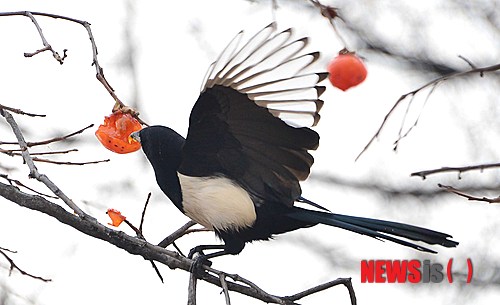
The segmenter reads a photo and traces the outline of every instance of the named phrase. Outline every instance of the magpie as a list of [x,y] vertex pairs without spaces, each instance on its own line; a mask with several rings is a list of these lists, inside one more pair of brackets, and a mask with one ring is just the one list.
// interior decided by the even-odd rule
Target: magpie
[[[179,210],[197,223],[213,231],[225,243],[221,245],[202,245],[192,249],[190,257],[198,253],[207,259],[228,254],[239,254],[247,242],[270,239],[275,235],[320,224],[337,227],[382,240],[387,240],[422,251],[436,253],[431,249],[408,240],[440,245],[446,247],[455,247],[459,244],[447,234],[403,223],[337,214],[301,196],[300,182],[308,177],[314,160],[309,151],[316,150],[319,144],[319,135],[310,128],[317,124],[323,101],[319,99],[326,88],[317,84],[327,77],[327,73],[314,73],[306,71],[319,59],[319,52],[306,53],[304,49],[308,44],[308,38],[293,39],[291,28],[278,32],[275,23],[271,23],[249,39],[246,43],[241,43],[243,32],[238,33],[210,67],[203,83],[199,97],[192,109],[186,139],[171,128],[160,126],[150,126],[131,134],[131,138],[141,143],[142,149],[153,168],[159,187]],[[310,209],[294,206],[298,201],[304,203]],[[203,250],[214,250],[205,255]]]

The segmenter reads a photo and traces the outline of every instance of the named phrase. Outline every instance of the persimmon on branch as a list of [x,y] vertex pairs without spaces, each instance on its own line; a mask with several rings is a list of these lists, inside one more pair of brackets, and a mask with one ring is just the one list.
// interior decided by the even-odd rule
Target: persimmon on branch
[[[191,273],[194,261],[179,253],[167,250],[163,248],[170,244],[175,245],[174,241],[186,234],[206,229],[190,229],[194,223],[190,222],[162,241],[158,246],[148,242],[141,233],[145,210],[141,219],[141,225],[137,228],[128,222],[130,226],[135,228],[136,236],[130,236],[123,232],[114,230],[100,223],[92,216],[86,213],[45,174],[39,172],[34,161],[43,162],[40,158],[34,157],[35,153],[30,152],[30,147],[66,140],[70,137],[75,136],[92,126],[87,127],[69,135],[38,142],[27,142],[11,112],[22,115],[37,116],[43,116],[29,113],[11,107],[1,106],[0,113],[11,128],[17,140],[13,142],[0,142],[0,145],[16,145],[20,148],[10,149],[4,149],[0,152],[22,157],[29,170],[29,177],[35,179],[45,185],[55,196],[45,195],[2,173],[1,177],[7,180],[8,184],[0,182],[0,196],[5,198],[21,206],[49,215],[64,224],[74,228],[87,235],[110,243],[132,254],[141,256],[152,263],[157,273],[162,278],[153,262],[157,262],[165,265],[172,269],[180,269]],[[347,288],[352,305],[357,303],[350,278],[340,278],[289,296],[276,296],[265,291],[252,282],[236,274],[230,274],[203,265],[204,272],[191,276],[188,303],[194,305],[196,301],[196,280],[202,280],[222,288],[226,299],[226,304],[230,304],[229,291],[238,292],[267,303],[286,304],[294,304],[298,300],[310,295],[338,285],[343,285]],[[54,58],[62,65],[67,57],[67,50],[65,49],[62,56],[52,48],[45,37],[41,28],[35,16],[40,16],[59,19],[80,24],[85,28],[90,39],[93,55],[93,64],[96,70],[96,77],[110,94],[114,101],[113,112],[118,111],[129,113],[138,119],[138,112],[128,107],[119,99],[106,79],[102,68],[99,64],[97,56],[97,47],[90,26],[88,22],[55,14],[36,12],[21,11],[19,12],[0,12],[0,16],[24,16],[29,18],[34,24],[42,40],[43,47],[33,52],[25,53],[25,57],[31,57],[43,52],[52,52]],[[63,201],[70,211],[49,200],[57,198]],[[29,194],[20,190],[17,186],[23,187],[36,194]],[[67,154],[72,150],[58,152]]]

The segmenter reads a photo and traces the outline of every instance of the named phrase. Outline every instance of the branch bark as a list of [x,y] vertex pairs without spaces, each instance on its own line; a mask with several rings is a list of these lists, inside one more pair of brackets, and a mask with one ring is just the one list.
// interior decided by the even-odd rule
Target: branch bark
[[[14,186],[6,184],[0,182],[0,196],[1,196],[23,207],[46,214],[71,227],[87,235],[107,242],[134,255],[139,255],[148,260],[153,260],[163,264],[172,269],[180,269],[189,272],[193,261],[177,253],[152,244],[140,238],[131,236],[121,231],[117,231],[107,227],[97,221],[94,217],[87,215],[80,217],[70,212],[58,205],[40,196],[24,193]],[[317,286],[300,293],[289,296],[278,296],[270,294],[261,289],[250,281],[243,278],[238,275],[225,274],[234,281],[224,281],[228,290],[240,293],[267,303],[284,304],[293,304],[298,299],[311,294],[308,291],[318,292],[336,285],[341,284],[352,287],[345,284],[345,280],[339,280]],[[223,288],[224,286],[219,277],[226,273],[212,268],[206,267],[207,272],[201,275],[199,279]],[[353,290],[349,290],[352,304],[356,304]],[[244,284],[236,283],[240,282]]]

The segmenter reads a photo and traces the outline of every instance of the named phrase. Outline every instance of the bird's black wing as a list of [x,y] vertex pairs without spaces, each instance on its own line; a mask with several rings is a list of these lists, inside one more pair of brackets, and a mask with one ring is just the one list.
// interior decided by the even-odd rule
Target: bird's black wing
[[309,73],[304,71],[319,58],[319,53],[303,53],[308,41],[307,37],[293,40],[291,29],[276,33],[276,25],[272,23],[256,34],[246,43],[240,47],[242,32],[238,34],[226,48],[218,59],[212,64],[204,82],[201,93],[191,112],[188,133],[183,150],[183,160],[178,171],[185,175],[200,177],[223,175],[236,181],[254,196],[264,199],[270,199],[290,205],[301,195],[299,181],[307,179],[314,158],[307,152],[318,147],[319,135],[307,126],[315,125],[319,119],[319,111],[323,103],[319,98],[324,89],[316,84],[326,78],[327,73]]

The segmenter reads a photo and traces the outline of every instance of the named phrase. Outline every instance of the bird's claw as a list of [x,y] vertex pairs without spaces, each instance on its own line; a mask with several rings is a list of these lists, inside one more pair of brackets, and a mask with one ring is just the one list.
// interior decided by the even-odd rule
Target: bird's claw
[[190,272],[195,274],[197,277],[201,277],[206,271],[204,270],[203,266],[209,267],[213,264],[212,263],[204,254],[200,253],[199,254],[199,255],[194,258],[192,258],[193,262],[190,267]]
[[[211,267],[212,263],[206,256],[203,251],[202,247],[197,246],[191,249],[188,255],[188,258],[193,260],[193,262],[190,268],[190,271],[198,276],[203,274],[206,272],[203,268],[203,266]],[[196,256],[194,255],[199,254]]]

